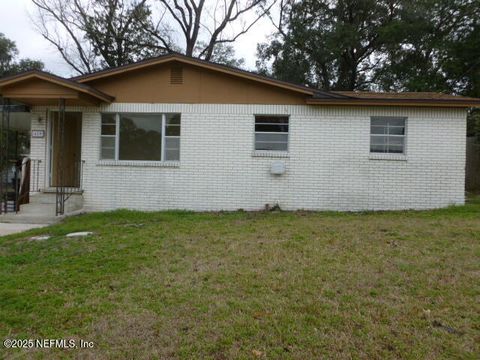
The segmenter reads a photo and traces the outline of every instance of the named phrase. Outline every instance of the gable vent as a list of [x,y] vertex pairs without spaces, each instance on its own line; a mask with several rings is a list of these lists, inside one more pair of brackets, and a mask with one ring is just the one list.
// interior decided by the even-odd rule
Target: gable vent
[[170,78],[170,84],[183,84],[183,67],[181,66],[173,66],[171,67]]

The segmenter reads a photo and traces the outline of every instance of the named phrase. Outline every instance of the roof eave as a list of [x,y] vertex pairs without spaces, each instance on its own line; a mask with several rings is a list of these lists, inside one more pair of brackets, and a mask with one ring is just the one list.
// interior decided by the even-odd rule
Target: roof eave
[[415,99],[357,99],[353,98],[347,99],[316,99],[310,98],[305,101],[309,105],[345,106],[390,106],[413,107],[431,107],[454,108],[480,108],[480,101],[464,100],[437,100]]

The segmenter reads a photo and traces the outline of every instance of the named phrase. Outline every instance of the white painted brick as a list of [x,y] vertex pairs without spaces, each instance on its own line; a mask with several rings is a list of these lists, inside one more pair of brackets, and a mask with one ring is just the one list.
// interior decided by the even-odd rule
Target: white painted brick
[[[336,107],[267,105],[161,104],[131,104],[115,103],[101,108],[71,108],[67,110],[83,112],[82,157],[85,161],[84,178],[85,207],[89,210],[107,210],[121,208],[148,210],[180,209],[209,210],[261,209],[266,204],[278,203],[283,209],[340,210],[356,211],[362,210],[425,209],[464,203],[466,111],[451,109]],[[181,160],[178,167],[104,166],[99,161],[101,111],[138,112],[178,112],[182,113],[181,136]],[[279,178],[268,173],[274,158],[253,156],[254,126],[254,114],[290,114],[290,134],[289,157],[279,159],[286,162],[287,173]],[[407,161],[372,160],[369,153],[370,131],[370,116],[408,116]],[[40,159],[46,167],[46,139],[32,139],[32,159]],[[47,129],[46,121],[38,122],[39,116],[45,117],[45,108],[35,108],[32,114],[32,129]],[[46,172],[44,168],[40,176],[46,185]]]

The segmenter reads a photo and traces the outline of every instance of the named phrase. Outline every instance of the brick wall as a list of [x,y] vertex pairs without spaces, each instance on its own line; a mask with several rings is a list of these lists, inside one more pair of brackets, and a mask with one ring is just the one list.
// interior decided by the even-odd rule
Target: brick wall
[[[464,203],[466,111],[447,109],[316,107],[312,106],[173,104],[123,104],[117,103],[100,108],[69,109],[83,112],[82,159],[86,161],[84,170],[85,208],[89,210],[103,210],[121,208],[148,210],[175,209],[210,210],[261,209],[266,204],[279,204],[282,209],[343,210],[424,209]],[[139,112],[181,112],[181,159],[178,166],[164,166],[158,163],[131,163],[127,165],[100,161],[100,111]],[[254,114],[290,114],[289,157],[277,158],[254,154]],[[370,116],[407,116],[407,155],[393,157],[371,156],[369,152]],[[285,161],[287,173],[279,177],[270,174],[271,162],[277,160]],[[32,158],[45,158],[45,145],[38,139],[32,139]],[[45,123],[39,124],[34,113],[31,128],[40,129]],[[44,109],[37,107],[36,112],[45,114]]]

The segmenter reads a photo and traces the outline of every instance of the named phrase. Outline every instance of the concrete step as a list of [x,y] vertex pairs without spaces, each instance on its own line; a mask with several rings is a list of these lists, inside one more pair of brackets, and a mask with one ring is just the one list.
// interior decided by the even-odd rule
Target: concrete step
[[19,223],[42,224],[51,224],[57,222],[62,219],[55,216],[55,204],[25,204],[21,205],[19,213],[8,213],[0,216],[0,222],[11,223]]
[[[37,193],[30,196],[30,204],[24,205],[20,208],[21,212],[25,206],[36,204],[40,205],[43,204],[48,204],[53,206],[54,212],[55,210],[56,198],[56,194],[53,192],[44,192],[40,193]],[[65,204],[65,212],[71,212],[79,210],[83,208],[83,195],[80,193],[71,194]]]
[[8,213],[0,216],[0,223],[6,223],[29,224],[53,224],[62,220],[64,217],[60,216],[56,216],[34,215],[26,215],[18,213],[19,214],[12,213]]
[[65,215],[61,216],[56,216],[56,194],[51,192],[47,192],[45,193],[37,193],[30,196],[30,203],[28,204],[21,205],[18,213],[11,212],[6,214],[0,215],[0,223],[37,224],[52,224],[58,222],[69,215],[74,215],[80,213],[83,206],[83,194],[72,194],[65,203]]
[[73,216],[83,214],[83,210],[77,210],[61,216],[51,216],[43,214],[32,214],[10,213],[0,215],[0,227],[1,223],[30,224],[43,224],[48,225],[57,223],[69,216]]
[[40,215],[49,216],[55,216],[56,208],[55,209],[55,204],[41,204],[31,203],[29,204],[25,204],[20,206],[20,209],[19,214],[24,215],[29,215],[42,216]]
[[30,204],[55,204],[56,200],[56,196],[55,193],[35,193],[37,194],[30,195]]

